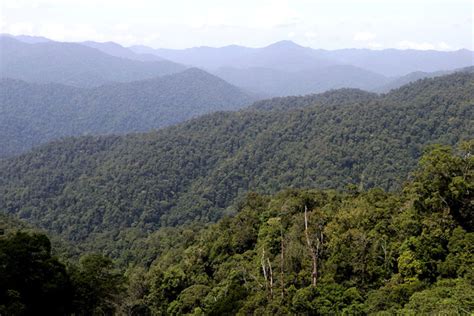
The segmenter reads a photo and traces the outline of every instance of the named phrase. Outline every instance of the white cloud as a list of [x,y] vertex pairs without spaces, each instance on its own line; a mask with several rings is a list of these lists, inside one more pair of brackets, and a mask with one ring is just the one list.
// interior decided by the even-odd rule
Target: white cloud
[[370,42],[372,43],[368,43],[367,46],[372,49],[382,49],[384,47],[383,44],[382,44],[378,42]]
[[317,37],[317,33],[309,31],[305,33],[304,36],[309,39],[313,39]]
[[425,42],[417,42],[405,40],[397,43],[397,47],[401,49],[405,49],[426,50],[451,50],[454,48],[453,47],[445,42],[442,41],[437,43]]
[[[303,42],[308,45],[332,49],[348,47],[363,47],[378,48],[381,42],[386,47],[450,50],[464,47],[473,49],[472,32],[472,0],[428,0],[412,1],[404,0],[382,1],[366,0],[362,1],[342,0],[331,1],[315,0],[241,0],[237,2],[213,0],[60,0],[0,0],[0,29],[6,33],[50,36],[60,40],[121,40],[127,42],[146,42],[163,47],[179,48],[202,45],[219,46],[235,43],[250,46],[260,47],[281,39],[290,38]],[[83,23],[91,25],[93,29],[76,26]],[[149,35],[160,34],[159,39]],[[404,39],[399,34],[407,34]],[[454,24],[461,25],[455,29]],[[44,29],[47,34],[40,33]],[[58,24],[44,26],[51,23]]]
[[114,26],[114,29],[117,31],[121,31],[121,32],[125,31],[129,31],[130,29],[130,25],[125,23],[119,23]]
[[438,45],[438,49],[441,50],[451,50],[454,48],[452,47],[445,42],[439,42]]
[[369,32],[357,32],[356,34],[355,32],[353,39],[356,41],[370,41],[375,39],[376,38],[376,34]]
[[424,50],[431,50],[435,49],[435,45],[431,43],[427,42],[417,42],[404,40],[397,43],[398,48],[405,49]]
[[34,29],[35,29],[33,24],[28,22],[22,22],[10,24],[8,24],[2,21],[1,25],[1,29],[0,31],[3,33],[8,33],[13,35],[17,35],[30,34],[34,33]]
[[81,24],[71,25],[67,26],[60,23],[47,23],[39,26],[39,34],[46,37],[54,40],[65,41],[81,41],[90,40],[103,41],[108,39],[102,34],[97,32],[95,28],[91,25],[85,24]]

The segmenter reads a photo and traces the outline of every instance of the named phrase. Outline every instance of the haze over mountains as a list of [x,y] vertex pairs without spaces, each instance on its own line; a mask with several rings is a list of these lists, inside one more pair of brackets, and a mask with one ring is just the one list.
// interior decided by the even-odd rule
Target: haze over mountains
[[247,68],[260,67],[288,71],[294,71],[338,65],[351,65],[369,70],[388,77],[401,76],[416,71],[430,72],[465,67],[473,64],[473,52],[465,49],[449,52],[426,50],[410,50],[388,49],[383,50],[353,49],[330,50],[316,49],[301,46],[291,41],[281,41],[262,48],[251,48],[233,45],[219,48],[205,47],[199,47],[179,50],[169,49],[153,49],[140,46],[129,47],[136,52],[154,54],[182,64],[186,64],[213,70],[224,67]]
[[383,50],[353,49],[332,50],[314,49],[298,45],[290,41],[283,41],[261,48],[251,48],[232,45],[220,48],[200,47],[181,50],[163,49],[152,49],[141,46],[130,47],[136,52],[154,54],[179,63],[191,65],[205,69],[238,86],[244,87],[252,91],[263,93],[269,96],[279,96],[322,92],[330,89],[346,87],[388,92],[383,88],[393,82],[389,87],[393,87],[397,82],[397,77],[406,75],[412,72],[430,72],[460,68],[473,65],[474,61],[474,53],[467,50],[448,52],[387,49]]
[[[12,36],[4,34],[0,38],[0,86],[0,117],[2,136],[0,158],[23,152],[36,145],[65,136],[136,132],[159,128],[178,123],[199,115],[222,110],[235,110],[249,105],[258,98],[316,93],[338,88],[355,88],[368,91],[385,92],[418,79],[446,74],[460,67],[472,64],[473,52],[465,50],[450,52],[399,50],[339,50],[335,51],[317,50],[301,46],[289,41],[283,41],[261,48],[230,46],[220,48],[200,47],[182,50],[154,49],[141,46],[128,48],[112,42],[60,43],[42,37]],[[411,71],[416,71],[400,77],[388,77],[396,74],[403,74]],[[194,69],[188,67],[200,67],[209,71]],[[397,60],[402,60],[398,67]]]
[[184,66],[172,62],[160,60],[147,62],[111,56],[96,49],[81,44],[55,42],[51,41],[29,44],[3,35],[0,39],[0,73],[1,77],[40,83],[58,83],[80,87],[93,87],[112,82],[127,82],[136,80],[147,79],[162,75],[174,73],[184,70]]
[[[431,72],[446,71],[474,65],[474,53],[465,49],[451,52],[386,49],[382,50],[354,49],[331,50],[315,49],[300,46],[290,41],[283,41],[261,48],[251,48],[233,45],[219,48],[199,47],[180,50],[166,49],[154,49],[144,46],[134,46],[127,48],[112,42],[57,43],[43,38],[23,36],[15,37],[4,35],[0,43],[2,50],[1,70],[2,76],[36,82],[53,82],[85,87],[90,87],[113,81],[133,81],[181,71],[187,67],[198,67],[250,92],[269,97],[274,96],[299,95],[323,92],[329,89],[346,88],[358,88],[371,91],[384,92],[408,82],[402,78],[418,79],[424,76],[410,76],[411,72],[426,72],[429,77]],[[75,60],[81,60],[81,69],[74,64]],[[47,59],[45,53],[56,57]]]

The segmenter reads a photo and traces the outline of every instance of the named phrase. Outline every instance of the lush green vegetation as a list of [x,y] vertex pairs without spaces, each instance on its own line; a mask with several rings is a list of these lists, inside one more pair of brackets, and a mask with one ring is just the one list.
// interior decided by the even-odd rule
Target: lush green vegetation
[[0,156],[6,156],[23,152],[36,145],[66,136],[73,136],[146,131],[178,123],[196,116],[220,110],[234,110],[250,104],[254,98],[235,87],[216,77],[198,69],[189,69],[179,73],[147,80],[124,83],[111,84],[91,89],[83,89],[55,84],[35,84],[9,79],[0,79]]
[[120,294],[123,293],[124,277],[113,268],[112,260],[97,254],[84,255],[77,266],[69,262],[68,267],[51,254],[51,244],[46,235],[35,233],[25,233],[20,231],[15,233],[0,237],[0,311],[1,315],[67,315],[73,313],[77,315],[110,315],[116,310],[119,303]]
[[[315,98],[325,101],[292,109],[289,104],[311,104],[314,97],[286,98],[260,103],[259,107],[234,113],[216,113],[156,132],[124,136],[74,138],[52,143],[19,157],[0,161],[0,209],[71,240],[88,243],[95,249],[107,250],[113,257],[128,247],[134,238],[155,230],[162,226],[177,225],[194,221],[205,223],[216,220],[224,214],[235,212],[235,205],[249,191],[273,193],[286,188],[324,188],[345,189],[350,183],[361,189],[380,187],[390,191],[397,190],[415,166],[423,148],[430,143],[454,144],[474,136],[473,74],[460,73],[452,75],[420,81],[380,97],[351,90],[344,90]],[[121,246],[113,249],[107,247],[112,240],[120,241]],[[361,102],[338,101],[343,99],[349,100],[352,96]]]
[[33,311],[49,314],[104,315],[119,313],[130,315],[192,315],[303,314],[319,315],[334,314],[425,314],[470,315],[474,310],[474,213],[474,141],[461,143],[458,149],[434,145],[421,159],[417,169],[402,190],[390,193],[380,189],[360,190],[354,185],[344,192],[332,190],[287,190],[274,195],[249,194],[239,205],[237,214],[200,229],[196,226],[162,229],[151,234],[131,248],[140,263],[128,266],[122,275],[115,270],[110,260],[95,254],[84,255],[79,262],[65,264],[52,257],[49,242],[44,235],[11,232],[0,238],[0,312],[5,315],[26,313]]

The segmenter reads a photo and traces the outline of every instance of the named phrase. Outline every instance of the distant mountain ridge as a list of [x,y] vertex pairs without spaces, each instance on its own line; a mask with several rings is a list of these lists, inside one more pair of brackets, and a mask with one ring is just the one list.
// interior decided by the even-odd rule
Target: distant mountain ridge
[[173,62],[162,60],[147,62],[117,57],[105,53],[97,49],[74,43],[65,43],[49,41],[29,44],[3,35],[0,39],[0,77],[5,78],[11,78],[40,83],[58,83],[80,87],[93,87],[112,82],[125,82],[150,78],[183,71],[186,67]]
[[86,41],[80,43],[80,44],[93,48],[97,49],[107,54],[112,56],[134,60],[143,61],[164,61],[166,60],[158,56],[152,54],[140,53],[136,53],[130,49],[124,47],[116,43],[112,42],[102,42]]
[[[425,77],[429,77],[431,72],[446,71],[474,65],[474,52],[463,50],[450,52],[405,50],[390,49],[382,50],[356,49],[327,50],[304,47],[290,41],[281,41],[262,48],[251,48],[233,45],[219,48],[205,47],[198,47],[180,50],[172,49],[154,49],[143,46],[131,46],[132,51],[157,55],[176,62],[203,68],[233,84],[242,87],[251,91],[269,96],[301,95],[311,93],[317,93],[332,89],[343,88],[356,88],[380,92],[384,92],[412,81],[405,77],[414,72],[419,74],[412,77],[418,79]],[[427,76],[419,75],[425,72]]]
[[270,96],[280,96],[303,95],[323,92],[331,89],[352,88],[367,90],[372,91],[375,87],[389,83],[390,79],[382,75],[356,67],[349,65],[334,65],[328,67],[295,71],[286,71],[268,68],[248,68],[244,69],[232,68],[221,68],[211,73],[235,85],[257,93]]
[[76,136],[88,134],[100,134],[142,132],[178,123],[196,116],[216,111],[235,110],[252,103],[256,98],[202,70],[192,68],[179,73],[156,78],[126,83],[114,83],[95,88],[78,88],[56,84],[36,84],[10,79],[0,79],[0,157],[20,153],[36,145],[65,136]]
[[3,37],[13,38],[14,39],[25,43],[32,44],[39,43],[50,42],[53,41],[45,37],[39,36],[20,35],[14,36],[16,35],[12,35],[5,33],[0,33],[0,38]]
[[[322,68],[333,65],[351,65],[375,72],[388,77],[402,76],[415,71],[431,72],[466,67],[474,64],[474,52],[464,49],[453,51],[414,50],[387,49],[381,50],[359,49],[340,49],[336,50],[314,49],[302,46],[290,41],[281,41],[262,48],[252,48],[234,45],[217,48],[209,47],[199,47],[184,49],[154,49],[143,46],[131,46],[131,50],[153,54],[181,63],[209,69],[217,69],[223,67],[246,68],[258,67],[265,68],[302,70],[291,63],[298,58],[296,65],[306,67],[303,69],[318,67]],[[278,58],[274,59],[275,54]]]
[[2,77],[9,77],[34,82],[53,82],[83,87],[92,87],[111,82],[129,82],[181,71],[187,67],[199,67],[237,86],[255,94],[267,97],[312,94],[340,88],[355,88],[378,92],[386,92],[414,80],[432,76],[432,73],[448,73],[456,69],[474,65],[474,52],[466,50],[450,51],[426,51],[387,49],[383,50],[355,49],[324,50],[305,47],[290,41],[282,41],[260,48],[252,48],[235,45],[231,45],[219,48],[207,47],[197,47],[186,49],[155,49],[141,45],[126,47],[113,42],[58,43],[41,37],[23,36],[15,36],[4,34],[0,39],[4,38],[25,43],[33,43],[56,47],[44,53],[44,46],[28,46],[22,50],[3,49],[3,60],[1,64]]

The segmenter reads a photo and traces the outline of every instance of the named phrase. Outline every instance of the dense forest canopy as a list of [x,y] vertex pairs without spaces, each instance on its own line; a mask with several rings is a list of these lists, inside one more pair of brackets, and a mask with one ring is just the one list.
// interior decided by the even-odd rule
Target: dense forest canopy
[[127,249],[127,234],[141,234],[155,230],[162,226],[172,226],[194,221],[206,222],[216,220],[224,214],[235,212],[235,205],[249,191],[273,193],[285,188],[326,188],[343,189],[352,184],[362,190],[378,186],[390,191],[398,189],[415,165],[425,146],[433,143],[454,144],[474,136],[473,73],[457,73],[448,76],[418,81],[382,96],[373,95],[354,90],[335,91],[321,96],[281,98],[259,103],[256,107],[233,113],[222,112],[208,115],[179,125],[151,133],[123,136],[71,138],[51,143],[19,157],[0,161],[0,209],[61,235],[67,239],[86,243],[95,249],[105,249],[110,240],[121,240]]
[[44,234],[19,232],[7,225],[5,235],[0,237],[0,313],[17,315],[42,312],[51,315],[125,314],[130,315],[187,315],[309,314],[313,315],[342,314],[360,315],[371,314],[425,314],[470,315],[474,310],[474,277],[472,267],[474,263],[474,195],[474,145],[473,140],[459,144],[458,148],[434,146],[420,159],[417,169],[402,190],[389,193],[377,188],[366,191],[352,187],[345,191],[307,189],[303,190],[286,190],[274,195],[249,194],[239,205],[237,214],[201,228],[195,225],[161,229],[136,242],[130,249],[137,263],[125,265],[119,272],[111,260],[98,254],[86,254],[78,261],[65,261],[51,255],[51,244]]

